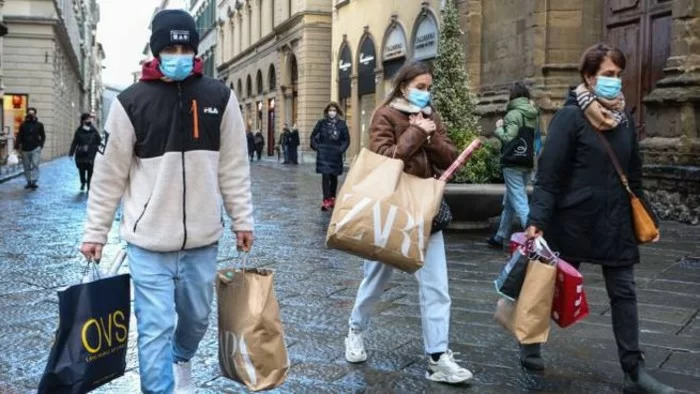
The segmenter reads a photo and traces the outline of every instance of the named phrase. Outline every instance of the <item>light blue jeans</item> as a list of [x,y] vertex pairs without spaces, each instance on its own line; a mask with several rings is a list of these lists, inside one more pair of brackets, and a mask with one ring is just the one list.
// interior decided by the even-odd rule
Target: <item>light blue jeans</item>
[[[430,237],[423,267],[415,273],[418,284],[424,346],[427,354],[446,352],[448,348],[448,342],[451,300],[448,290],[448,281],[444,240],[442,232],[437,232]],[[364,278],[360,285],[349,322],[350,327],[355,330],[364,331],[368,328],[372,311],[383,293],[393,271],[391,266],[372,261],[365,261],[364,266]]]
[[207,330],[213,296],[213,285],[216,272],[218,245],[176,252],[163,253],[146,250],[130,244],[127,248],[129,266],[134,286],[134,308],[137,321],[139,362],[142,393],[170,394],[174,389],[173,362],[189,361],[194,355],[202,338]]
[[34,183],[38,182],[39,176],[39,169],[41,158],[41,149],[42,148],[38,147],[31,151],[22,151],[22,162],[24,171],[24,175],[26,179],[28,184]]
[[504,242],[509,242],[514,214],[519,219],[522,227],[526,228],[529,212],[527,188],[531,175],[531,170],[512,168],[504,168],[503,173],[506,187],[506,191],[503,201],[503,210],[498,231],[495,237]]

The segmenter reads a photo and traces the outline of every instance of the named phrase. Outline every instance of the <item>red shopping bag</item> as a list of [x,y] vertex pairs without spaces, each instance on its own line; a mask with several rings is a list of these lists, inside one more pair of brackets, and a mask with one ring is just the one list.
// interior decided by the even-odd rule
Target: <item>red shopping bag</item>
[[552,310],[552,318],[560,327],[565,328],[570,326],[588,316],[589,312],[589,308],[587,302],[586,294],[583,288],[583,277],[576,269],[565,261],[558,258],[556,264],[557,270],[557,274]]
[[509,255],[511,255],[520,247],[526,244],[527,240],[526,236],[524,232],[513,233],[510,239],[509,246]]

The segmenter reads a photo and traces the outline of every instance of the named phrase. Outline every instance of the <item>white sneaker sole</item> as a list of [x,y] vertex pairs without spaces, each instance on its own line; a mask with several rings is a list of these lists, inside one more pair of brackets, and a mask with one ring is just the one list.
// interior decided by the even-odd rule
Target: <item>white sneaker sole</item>
[[366,351],[365,351],[358,355],[354,355],[349,352],[347,348],[347,337],[345,340],[346,351],[345,352],[345,358],[347,362],[352,363],[362,363],[366,361],[368,357]]
[[469,375],[465,377],[449,376],[441,372],[435,372],[431,374],[430,372],[426,372],[426,379],[436,382],[452,384],[457,384],[464,383],[471,380],[473,378],[473,374],[469,374]]

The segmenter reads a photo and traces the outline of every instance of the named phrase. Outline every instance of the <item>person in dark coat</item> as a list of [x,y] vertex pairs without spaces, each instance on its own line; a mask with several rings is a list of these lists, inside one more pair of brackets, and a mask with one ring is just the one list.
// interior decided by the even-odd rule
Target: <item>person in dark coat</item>
[[246,132],[246,136],[248,151],[249,157],[251,161],[253,161],[255,153],[256,148],[255,145],[255,139],[254,135],[250,129],[250,127]]
[[[629,197],[597,133],[601,133],[611,146],[628,178],[631,190],[643,200],[642,167],[637,134],[633,120],[625,108],[620,76],[625,67],[626,59],[620,50],[604,44],[596,44],[584,53],[580,68],[583,83],[571,91],[564,107],[552,119],[539,164],[526,234],[531,239],[543,235],[550,245],[562,258],[578,268],[581,261],[601,265],[607,292],[610,299],[613,330],[624,375],[624,391],[639,393],[671,393],[673,389],[657,381],[646,372],[639,342],[639,324],[634,267],[641,260],[634,232]],[[527,369],[544,369],[539,344],[521,346],[521,362]]]
[[283,154],[284,159],[283,164],[289,164],[289,143],[291,131],[290,130],[287,123],[285,123],[280,138],[280,144]]
[[89,192],[93,171],[94,160],[101,142],[101,138],[98,131],[92,124],[92,116],[88,113],[81,114],[81,124],[77,129],[74,135],[69,154],[70,157],[75,156],[75,162],[79,172],[81,185],[80,190],[84,191],[87,186]]
[[260,161],[261,160],[262,152],[264,148],[265,142],[264,136],[260,130],[258,130],[254,135],[254,143],[255,151],[257,156],[257,160]]
[[43,123],[38,122],[37,111],[34,107],[28,108],[25,120],[20,126],[14,145],[14,149],[22,152],[22,162],[27,183],[24,189],[36,189],[39,175],[39,168],[42,150],[46,140],[46,136]]
[[288,149],[289,155],[289,161],[291,164],[298,165],[298,148],[300,144],[300,137],[299,132],[295,123],[289,135]]
[[337,103],[331,102],[324,108],[324,118],[318,121],[314,129],[310,138],[311,148],[317,153],[316,164],[316,172],[322,175],[322,180],[323,200],[321,210],[326,211],[334,207],[338,184],[338,176],[343,173],[343,154],[348,148],[350,141],[349,133],[345,121],[338,117],[343,115]]

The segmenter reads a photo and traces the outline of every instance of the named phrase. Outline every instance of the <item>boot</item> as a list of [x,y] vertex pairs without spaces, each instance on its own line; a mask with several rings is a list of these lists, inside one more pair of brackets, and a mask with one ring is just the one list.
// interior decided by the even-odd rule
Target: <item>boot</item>
[[636,380],[632,373],[625,373],[623,389],[624,394],[668,394],[673,393],[676,391],[671,387],[660,382],[646,372],[648,371],[641,364],[638,368],[636,375]]
[[544,361],[541,356],[541,344],[528,344],[526,345],[520,344],[520,362],[523,367],[529,370],[534,371],[543,371],[545,367]]
[[503,240],[498,237],[494,236],[491,237],[486,240],[488,246],[495,249],[503,249],[504,245],[503,244]]
[[329,199],[324,199],[321,206],[321,210],[324,211],[324,212],[329,210]]

